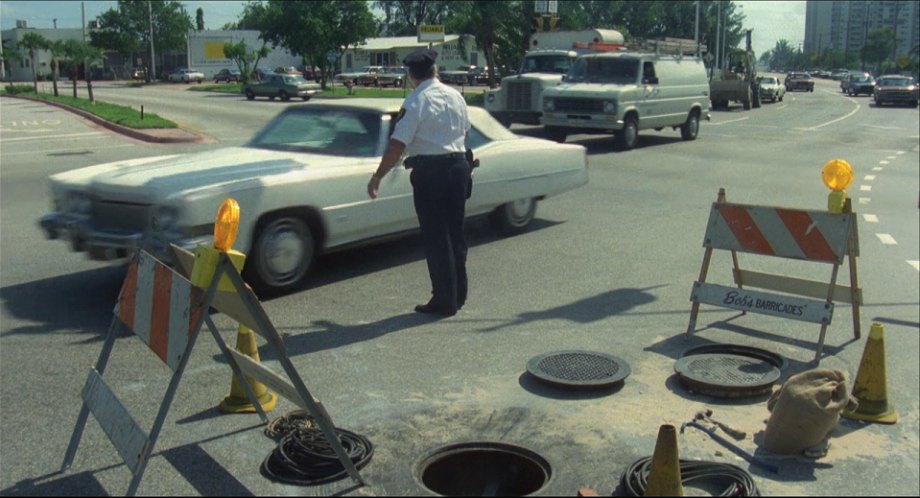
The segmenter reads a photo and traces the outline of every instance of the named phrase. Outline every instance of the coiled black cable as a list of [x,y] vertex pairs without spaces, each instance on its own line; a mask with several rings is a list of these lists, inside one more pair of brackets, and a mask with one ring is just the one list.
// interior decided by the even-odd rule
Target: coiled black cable
[[[260,470],[265,477],[283,483],[299,485],[316,485],[337,480],[345,476],[347,472],[321,430],[317,427],[313,418],[300,409],[273,421],[265,430],[267,436],[282,436],[277,446],[263,461]],[[335,432],[346,453],[357,469],[364,467],[370,460],[374,451],[373,445],[366,437],[347,430],[335,428]]]
[[[741,468],[731,464],[716,462],[679,459],[681,480],[683,485],[706,482],[715,485],[725,485],[724,491],[717,496],[733,496],[744,497],[760,495],[751,475]],[[626,493],[630,496],[644,496],[647,487],[652,458],[652,456],[639,459],[626,469],[621,479],[621,483]]]

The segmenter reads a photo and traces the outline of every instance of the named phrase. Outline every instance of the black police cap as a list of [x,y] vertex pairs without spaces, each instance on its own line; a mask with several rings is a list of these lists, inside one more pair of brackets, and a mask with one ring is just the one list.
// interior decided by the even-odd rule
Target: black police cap
[[429,68],[434,65],[436,59],[438,54],[435,51],[427,49],[420,49],[409,54],[403,61],[404,65],[410,68],[423,70]]

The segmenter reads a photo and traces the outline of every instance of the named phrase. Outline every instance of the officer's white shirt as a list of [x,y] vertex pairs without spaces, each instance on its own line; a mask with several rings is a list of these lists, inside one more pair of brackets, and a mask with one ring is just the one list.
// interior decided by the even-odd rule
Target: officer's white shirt
[[435,155],[465,151],[465,136],[470,127],[465,99],[458,91],[433,78],[423,81],[406,99],[391,138],[406,144],[406,156],[425,155]]

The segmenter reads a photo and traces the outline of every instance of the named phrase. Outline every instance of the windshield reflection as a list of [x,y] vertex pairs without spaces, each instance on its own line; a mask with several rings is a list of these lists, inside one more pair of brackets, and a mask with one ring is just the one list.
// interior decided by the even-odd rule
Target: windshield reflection
[[269,150],[314,153],[348,157],[373,157],[379,155],[378,148],[382,116],[377,113],[337,109],[304,109],[284,112],[268,124],[247,146]]
[[576,60],[575,64],[566,76],[566,82],[581,82],[627,84],[636,84],[639,73],[639,61],[635,59],[600,57],[583,57]]

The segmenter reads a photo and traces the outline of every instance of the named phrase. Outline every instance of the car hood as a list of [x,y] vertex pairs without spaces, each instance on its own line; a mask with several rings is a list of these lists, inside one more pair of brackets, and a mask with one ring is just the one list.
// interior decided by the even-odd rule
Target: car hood
[[93,195],[110,200],[137,203],[154,203],[196,194],[210,193],[216,190],[234,190],[244,186],[260,187],[266,184],[302,176],[320,175],[318,166],[335,166],[340,164],[355,164],[355,158],[313,154],[274,151],[245,147],[234,147],[186,155],[162,156],[86,167],[57,174],[51,177],[52,183],[89,190]]

